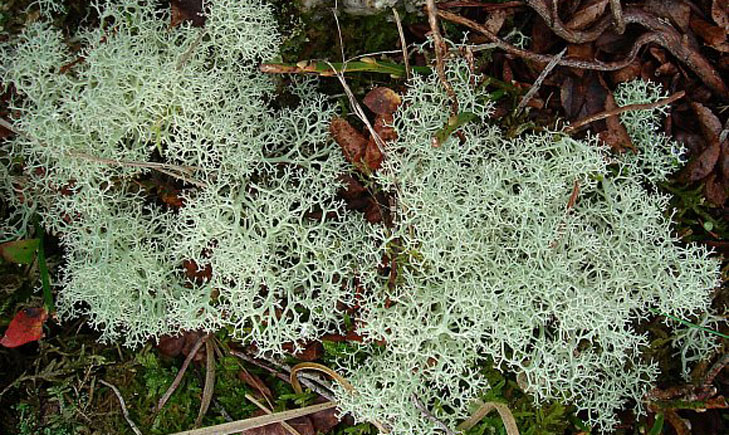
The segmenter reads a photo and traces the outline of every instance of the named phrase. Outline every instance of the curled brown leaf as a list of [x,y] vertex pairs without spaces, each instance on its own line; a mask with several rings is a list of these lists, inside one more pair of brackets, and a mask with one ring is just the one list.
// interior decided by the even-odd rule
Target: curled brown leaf
[[394,113],[402,102],[400,95],[391,89],[386,87],[377,87],[369,91],[362,101],[373,113],[380,115],[390,115]]

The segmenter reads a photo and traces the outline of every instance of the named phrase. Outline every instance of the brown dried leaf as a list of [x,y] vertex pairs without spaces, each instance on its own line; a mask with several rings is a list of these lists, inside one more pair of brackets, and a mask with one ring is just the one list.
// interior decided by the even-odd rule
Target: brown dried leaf
[[[280,423],[275,423],[269,425],[243,431],[242,434],[247,435],[291,435]],[[300,417],[285,421],[302,435],[315,435],[316,432],[311,421],[308,417]],[[259,410],[252,413],[252,417],[264,415],[265,411]]]
[[315,361],[321,358],[324,352],[323,346],[321,342],[317,341],[312,341],[305,346],[303,350],[293,353],[294,357],[302,361]]
[[724,29],[729,33],[729,3],[725,0],[713,0],[711,11],[711,16],[715,23]]
[[380,115],[390,115],[395,112],[402,101],[400,95],[391,89],[386,87],[377,87],[369,91],[362,101],[373,113]]
[[358,197],[362,195],[366,192],[366,188],[357,180],[353,177],[345,174],[340,176],[339,179],[345,186],[340,190],[340,194],[344,199],[351,200]]
[[692,17],[690,23],[692,30],[705,41],[710,46],[718,51],[729,52],[729,43],[727,43],[727,30],[719,26],[714,25],[697,17]]
[[682,178],[688,181],[696,181],[702,179],[711,173],[716,165],[719,159],[721,151],[721,146],[719,140],[719,136],[721,129],[721,124],[717,117],[705,106],[694,101],[691,106],[698,118],[703,136],[707,145],[703,151],[690,162],[686,166],[682,172]]
[[174,357],[178,356],[181,352],[185,343],[185,339],[184,335],[172,336],[167,335],[160,337],[158,344],[156,346],[159,352],[163,355],[170,357]]
[[722,124],[716,115],[708,108],[702,104],[694,102],[690,105],[696,114],[700,125],[702,134],[707,141],[718,141],[720,133],[722,129]]
[[171,12],[171,27],[175,27],[184,21],[191,21],[193,26],[198,27],[205,26],[206,18],[203,8],[203,0],[170,0]]
[[273,400],[273,396],[272,392],[268,386],[256,375],[251,373],[244,369],[239,373],[239,378],[247,385],[254,389],[258,392],[265,398],[271,401]]
[[[183,334],[185,339],[184,344],[182,350],[182,354],[186,356],[192,351],[194,347],[197,342],[202,336],[201,332],[195,331],[188,331]],[[204,360],[204,350],[201,346],[193,358],[193,361],[198,362]]]
[[715,167],[719,157],[720,151],[718,140],[710,142],[706,149],[690,162],[686,166],[682,172],[682,177],[688,181],[697,181],[707,176]]
[[691,15],[691,7],[686,2],[679,0],[649,0],[644,4],[644,9],[649,12],[662,18],[669,19],[679,27],[682,31],[686,31],[688,29]]
[[[604,139],[608,139],[606,141],[611,148],[617,151],[622,151],[627,148],[628,149],[635,150],[635,148],[630,137],[618,116],[611,116],[605,119],[608,133],[602,132],[599,136]],[[618,106],[611,92],[606,92],[605,98],[604,109],[606,111],[617,109]],[[603,87],[607,88],[601,76],[600,78],[600,82]]]
[[546,53],[551,49],[553,45],[557,43],[558,39],[544,21],[539,17],[535,17],[531,32],[531,50],[537,53]]
[[725,180],[729,180],[729,140],[725,139],[720,145],[721,148],[719,161],[718,163],[721,174]]
[[704,187],[704,195],[710,202],[718,206],[723,205],[726,201],[728,196],[725,184],[716,173],[711,173],[706,179]]
[[567,22],[565,23],[565,27],[572,30],[583,30],[596,22],[602,15],[605,11],[610,0],[592,0],[587,2],[585,6],[573,14],[572,18]]
[[363,162],[366,167],[374,171],[380,168],[382,162],[384,157],[377,144],[374,138],[370,138],[367,144],[364,155]]
[[385,114],[383,115],[378,115],[375,120],[373,128],[374,130],[380,137],[385,143],[397,140],[397,134],[395,130],[392,126],[394,121],[393,115],[389,114]]
[[312,423],[314,429],[316,433],[326,434],[339,424],[340,421],[338,417],[339,413],[337,409],[334,408],[326,410],[317,412],[308,416]]
[[507,15],[505,9],[499,9],[491,12],[483,25],[493,34],[498,34],[502,27],[505,21]]
[[330,127],[330,132],[333,138],[342,149],[344,155],[347,160],[352,163],[356,163],[361,161],[368,142],[367,138],[354,128],[349,122],[342,118],[337,117],[332,120]]
[[612,72],[611,75],[612,81],[615,83],[621,83],[633,80],[639,76],[641,71],[641,66],[640,61],[636,59],[636,60],[627,66],[619,70]]
[[183,266],[185,270],[185,274],[188,279],[193,282],[197,284],[203,284],[209,280],[212,276],[212,267],[210,264],[206,264],[202,269],[196,262],[192,260],[183,260]]
[[374,224],[382,221],[382,212],[381,208],[379,204],[375,199],[370,197],[371,198],[367,198],[367,206],[365,210],[365,219],[369,222]]

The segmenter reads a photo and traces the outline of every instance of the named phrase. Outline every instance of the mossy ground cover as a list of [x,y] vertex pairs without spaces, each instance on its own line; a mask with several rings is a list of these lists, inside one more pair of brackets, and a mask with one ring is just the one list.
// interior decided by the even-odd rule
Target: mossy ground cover
[[[173,380],[182,362],[181,358],[167,358],[150,345],[134,351],[118,346],[101,345],[96,342],[98,336],[80,323],[58,325],[49,321],[45,340],[14,350],[0,349],[3,394],[0,398],[0,427],[4,432],[29,434],[98,433],[131,433],[121,414],[116,397],[97,382],[102,378],[118,387],[126,401],[132,417],[147,433],[164,434],[193,427],[201,401],[205,369],[194,364],[164,409],[155,415],[154,406]],[[484,363],[484,371],[492,388],[481,400],[508,403],[523,434],[580,433],[589,431],[572,407],[554,401],[538,409],[520,387],[516,377],[502,374]],[[333,18],[326,10],[301,15],[289,2],[279,1],[277,5],[282,20],[281,27],[289,36],[280,60],[287,63],[320,58],[338,60],[341,56],[339,36],[333,30]],[[729,226],[722,208],[712,206],[705,200],[700,187],[672,181],[662,187],[672,193],[679,233],[688,241],[725,240]],[[249,416],[257,409],[244,396],[255,391],[240,379],[241,361],[229,356],[216,359],[215,400],[202,425],[210,425]],[[388,12],[370,17],[341,16],[340,23],[345,51],[347,56],[395,49],[399,36]],[[5,325],[19,308],[38,302],[41,298],[33,293],[38,277],[37,266],[21,268],[4,264],[1,271],[4,293],[0,302],[0,319]],[[680,366],[670,345],[670,331],[657,319],[639,326],[652,334],[652,346],[646,356],[657,358],[662,369],[661,387],[680,384]],[[297,407],[313,398],[296,396],[289,385],[257,368],[246,365],[272,388],[277,399],[275,410]],[[355,95],[361,98],[372,85],[384,85],[396,89],[402,87],[403,79],[380,74],[365,73],[348,75],[348,83]],[[38,18],[35,11],[23,12],[27,4],[17,1],[8,3],[0,14],[0,24],[6,29],[18,29],[24,22]],[[68,14],[56,17],[63,25],[73,29],[87,12],[82,2],[71,2]],[[505,433],[501,420],[494,413],[467,433],[472,434]],[[377,431],[368,424],[352,425],[343,424],[333,431],[337,434],[373,434]],[[520,88],[501,88],[504,104],[515,105],[524,93]],[[327,343],[321,357],[323,363],[336,359],[341,344]],[[52,272],[60,260],[60,249],[50,240],[48,256]],[[341,94],[341,86],[335,79],[321,81],[320,88],[331,94]],[[508,115],[503,121],[506,128],[523,129],[524,117]],[[657,428],[652,419],[632,423],[630,431]],[[406,24],[422,22],[422,17],[402,13]],[[223,331],[218,337],[219,343],[235,346]],[[463,32],[449,26],[452,40],[459,40]],[[477,57],[477,62],[486,65],[493,61],[489,54]],[[724,306],[726,295],[719,292],[715,304]],[[342,108],[348,106],[346,96],[340,96]],[[513,22],[508,25],[522,26],[526,23]]]

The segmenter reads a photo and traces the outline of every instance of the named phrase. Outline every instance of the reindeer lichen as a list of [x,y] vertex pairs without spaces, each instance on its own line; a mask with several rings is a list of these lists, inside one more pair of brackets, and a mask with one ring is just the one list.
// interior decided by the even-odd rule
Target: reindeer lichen
[[[640,412],[641,398],[656,377],[656,366],[641,359],[641,350],[648,344],[647,337],[634,331],[634,323],[651,315],[653,310],[684,318],[707,311],[718,276],[718,264],[704,247],[679,244],[666,213],[667,197],[645,190],[644,181],[656,181],[670,171],[676,161],[675,144],[655,132],[655,115],[631,114],[625,121],[639,149],[637,157],[614,159],[594,140],[575,140],[559,132],[529,134],[513,139],[506,138],[498,128],[477,122],[463,126],[463,144],[454,136],[435,148],[430,140],[448,121],[448,98],[435,75],[414,79],[393,122],[399,137],[389,150],[379,181],[397,193],[398,203],[390,243],[401,251],[397,287],[374,294],[362,319],[363,333],[386,342],[386,352],[374,357],[366,369],[346,367],[359,394],[338,393],[344,409],[363,419],[378,419],[393,423],[393,433],[438,433],[437,426],[419,414],[409,395],[415,394],[451,427],[469,414],[468,399],[486,385],[477,368],[486,358],[502,369],[516,372],[525,390],[539,402],[551,399],[567,400],[588,413],[588,422],[606,431],[618,422],[614,414],[632,401]],[[452,65],[449,74],[462,109],[487,119],[490,110],[485,95],[473,89],[466,64]],[[656,99],[640,82],[625,85],[617,94],[622,103]]]
[[[667,213],[667,199],[654,188],[680,161],[680,146],[656,132],[656,113],[638,112],[621,115],[639,153],[615,158],[594,139],[577,140],[557,131],[510,138],[488,122],[493,106],[464,62],[453,61],[447,70],[462,110],[475,119],[433,147],[433,138],[449,124],[450,101],[435,75],[414,77],[393,122],[398,134],[374,180],[393,197],[393,227],[369,225],[335,196],[347,164],[326,133],[334,111],[326,99],[305,85],[298,86],[299,105],[273,109],[277,83],[257,71],[258,62],[276,56],[280,40],[270,8],[260,0],[213,0],[204,28],[168,25],[168,17],[145,1],[121,0],[95,4],[101,27],[81,29],[74,37],[81,51],[71,51],[60,31],[39,21],[1,48],[0,77],[17,92],[10,106],[17,135],[3,145],[3,188],[15,210],[2,238],[22,235],[38,213],[44,226],[58,234],[65,250],[57,304],[62,319],[85,315],[106,340],[121,340],[130,347],[182,330],[230,328],[237,337],[254,342],[261,352],[283,352],[283,346],[341,331],[345,307],[359,305],[358,331],[369,344],[385,342],[364,364],[343,360],[340,367],[357,392],[337,391],[340,407],[360,420],[380,420],[400,435],[439,433],[415,405],[415,397],[451,427],[469,415],[471,400],[490,387],[479,367],[487,361],[502,370],[511,370],[537,402],[561,398],[587,412],[589,422],[606,431],[617,422],[615,413],[632,401],[640,412],[642,395],[655,379],[657,367],[640,356],[649,339],[635,331],[634,324],[658,311],[681,319],[708,312],[711,292],[718,280],[718,264],[704,247],[680,244]],[[143,189],[151,171],[161,172],[180,188],[180,208],[172,209],[154,201]],[[639,81],[621,86],[616,95],[619,104],[654,101],[661,91]],[[693,342],[687,333],[679,339],[688,358],[712,345]],[[384,256],[392,260],[394,285],[379,271]]]

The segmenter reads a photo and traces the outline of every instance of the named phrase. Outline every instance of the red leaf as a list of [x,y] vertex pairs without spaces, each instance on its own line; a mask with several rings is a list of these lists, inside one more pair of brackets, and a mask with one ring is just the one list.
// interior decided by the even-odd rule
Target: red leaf
[[26,308],[17,313],[10,323],[3,337],[0,341],[0,344],[9,348],[17,347],[30,342],[35,341],[43,337],[43,324],[49,316],[45,308]]

